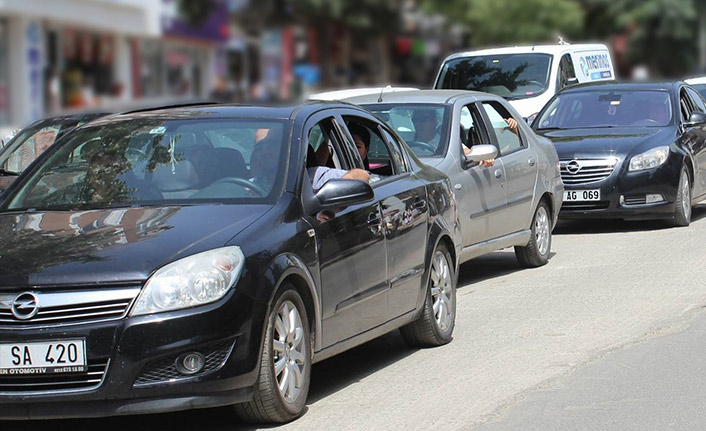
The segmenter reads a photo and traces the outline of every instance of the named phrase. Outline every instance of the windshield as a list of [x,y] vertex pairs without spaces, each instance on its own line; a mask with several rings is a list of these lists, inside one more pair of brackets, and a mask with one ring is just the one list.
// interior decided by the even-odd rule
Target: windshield
[[541,115],[534,124],[537,129],[562,129],[633,126],[638,127],[662,127],[668,125],[672,122],[671,94],[665,91],[633,90],[623,91],[588,91],[572,91],[558,96],[546,107]]
[[692,87],[698,91],[701,95],[703,97],[706,99],[706,84],[692,84]]
[[552,56],[548,54],[532,53],[530,54],[508,54],[467,57],[450,60],[444,64],[436,88],[441,89],[456,89],[473,90],[487,92],[509,99],[519,99],[533,97],[546,91],[549,84]]
[[377,104],[362,106],[375,114],[388,124],[408,145],[413,152],[419,157],[429,157],[446,155],[447,136],[450,108],[439,104]]
[[286,160],[283,142],[285,121],[218,120],[168,120],[153,118],[130,121],[107,123],[79,129],[62,142],[42,164],[30,174],[7,200],[7,209],[86,209],[145,204],[158,204],[171,201],[218,201],[229,198],[237,202],[261,202],[273,197],[283,182]]
[[75,118],[63,118],[59,119],[49,119],[39,121],[20,131],[0,152],[0,168],[5,173],[18,174],[25,170],[29,165],[56,141],[60,137],[83,122]]

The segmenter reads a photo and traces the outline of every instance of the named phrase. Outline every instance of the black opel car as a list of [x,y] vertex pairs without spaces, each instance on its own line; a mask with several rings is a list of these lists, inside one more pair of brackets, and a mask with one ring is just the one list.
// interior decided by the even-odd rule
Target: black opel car
[[547,103],[532,126],[535,131],[553,141],[560,159],[561,173],[565,188],[560,218],[581,218],[666,219],[678,227],[690,224],[692,204],[706,198],[706,104],[701,96],[691,87],[682,82],[668,83],[598,83],[567,87]]
[[[248,421],[284,422],[297,417],[304,410],[312,364],[397,328],[412,346],[434,346],[449,342],[454,329],[459,235],[457,211],[448,179],[436,170],[422,165],[388,126],[354,105],[313,102],[291,108],[204,105],[135,112],[105,117],[79,128],[51,148],[3,194],[0,216],[0,419],[64,418],[163,412],[212,406],[234,405],[234,412]],[[309,175],[323,163],[346,170],[365,166],[348,128],[367,129],[371,143],[388,151],[371,161],[371,182],[333,177],[315,192]],[[322,147],[329,152],[329,160],[318,160]]]

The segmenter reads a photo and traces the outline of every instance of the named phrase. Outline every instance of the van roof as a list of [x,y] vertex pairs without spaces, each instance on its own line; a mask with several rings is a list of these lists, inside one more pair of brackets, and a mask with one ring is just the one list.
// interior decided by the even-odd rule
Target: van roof
[[444,62],[458,58],[473,56],[484,55],[518,54],[521,53],[542,53],[556,55],[566,51],[583,51],[602,50],[606,51],[609,49],[603,44],[555,44],[553,45],[534,45],[494,48],[460,52],[449,55]]

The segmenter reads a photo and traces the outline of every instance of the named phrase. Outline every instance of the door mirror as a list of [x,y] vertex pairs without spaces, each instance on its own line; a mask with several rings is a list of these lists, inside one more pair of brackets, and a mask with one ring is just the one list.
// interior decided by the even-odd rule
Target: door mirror
[[478,162],[482,162],[480,161],[495,159],[498,154],[497,148],[493,145],[475,145],[470,148],[471,151],[465,152],[464,156],[467,163]]
[[578,78],[574,77],[572,78],[568,78],[566,81],[566,86],[569,86],[574,85],[579,83]]
[[370,201],[374,199],[374,192],[368,183],[360,180],[346,179],[331,179],[322,186],[315,195],[323,208],[342,207],[358,204]]
[[685,123],[685,127],[691,127],[700,126],[706,124],[706,114],[696,111],[690,115],[689,120],[689,121]]

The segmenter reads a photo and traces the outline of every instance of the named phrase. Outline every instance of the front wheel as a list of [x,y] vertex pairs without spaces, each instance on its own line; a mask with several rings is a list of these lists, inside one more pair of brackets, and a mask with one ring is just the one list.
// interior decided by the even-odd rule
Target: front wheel
[[681,171],[675,206],[674,218],[671,223],[675,226],[681,227],[688,226],[690,222],[692,210],[691,201],[691,184],[689,174],[684,166]]
[[249,402],[235,405],[236,414],[245,421],[259,423],[281,423],[290,421],[301,415],[304,409],[310,383],[311,359],[311,335],[305,307],[302,298],[291,285],[285,285],[272,306],[268,320],[263,344],[259,377],[254,389],[253,399]]
[[456,286],[457,280],[450,255],[444,246],[440,245],[433,254],[429,274],[423,311],[418,319],[400,328],[400,332],[406,343],[413,347],[432,347],[442,345],[452,341],[452,334],[455,324],[456,302]]
[[529,243],[525,246],[515,246],[515,253],[518,260],[524,267],[538,267],[544,265],[548,262],[551,247],[552,223],[550,216],[550,212],[545,201],[541,201],[536,210],[532,221],[531,230],[531,237]]

